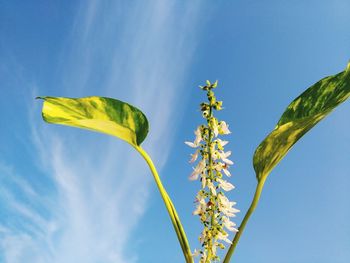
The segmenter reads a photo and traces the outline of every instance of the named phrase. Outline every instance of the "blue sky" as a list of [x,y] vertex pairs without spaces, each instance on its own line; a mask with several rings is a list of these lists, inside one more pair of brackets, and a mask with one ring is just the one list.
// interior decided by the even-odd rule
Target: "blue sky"
[[[57,263],[83,262],[88,263],[128,262],[132,263],[183,262],[182,255],[169,219],[146,164],[126,143],[104,135],[71,128],[45,124],[41,118],[41,102],[33,99],[39,95],[78,97],[94,95],[114,97],[131,103],[144,111],[151,123],[150,133],[143,146],[150,153],[177,208],[193,249],[198,246],[197,240],[201,227],[196,217],[192,216],[194,197],[200,185],[187,180],[192,169],[188,162],[191,150],[182,142],[193,139],[193,130],[202,122],[197,106],[205,97],[198,87],[207,79],[220,81],[216,96],[224,100],[225,110],[218,116],[230,124],[229,146],[225,147],[233,152],[232,181],[237,188],[229,195],[241,211],[236,220],[240,222],[250,202],[256,183],[251,161],[255,148],[274,126],[286,106],[306,88],[324,76],[342,71],[350,58],[350,4],[348,0],[296,1],[273,0],[257,1],[99,1],[20,1],[0,1],[0,107],[1,119],[0,142],[0,262]],[[268,180],[259,206],[248,225],[232,261],[248,263],[345,263],[350,261],[349,187],[350,105],[347,101],[302,139],[272,173]]]

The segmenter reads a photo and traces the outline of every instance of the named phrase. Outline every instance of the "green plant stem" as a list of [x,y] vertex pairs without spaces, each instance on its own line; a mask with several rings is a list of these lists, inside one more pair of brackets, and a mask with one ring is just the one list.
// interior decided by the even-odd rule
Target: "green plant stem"
[[247,212],[246,213],[244,218],[241,224],[238,229],[239,230],[236,234],[228,251],[223,262],[224,263],[229,263],[230,259],[234,252],[238,242],[241,236],[250,217],[256,208],[260,198],[262,191],[266,178],[267,177],[264,177],[258,182],[253,200]]
[[133,147],[140,153],[147,163],[151,171],[155,181],[163,200],[171,220],[176,233],[183,252],[185,258],[187,263],[194,263],[191,250],[184,230],[178,215],[174,206],[163,185],[161,181],[157,171],[151,159],[147,153],[139,146]]
[[[213,130],[209,129],[208,140],[207,139],[208,155],[209,166],[208,169],[208,175],[211,181],[213,181],[212,167],[213,165],[212,155],[211,148],[212,136],[212,131]],[[207,256],[206,263],[210,263],[210,260],[212,256],[212,252],[211,250],[213,243],[213,239],[211,239],[208,245],[208,254]],[[212,208],[211,224],[211,228],[213,228],[215,221],[215,207],[214,209]],[[212,110],[212,106],[210,106],[209,115],[209,120],[212,118],[213,114]],[[210,195],[212,196],[211,192],[210,190]],[[211,198],[210,196],[210,201],[212,201]],[[213,206],[214,204],[210,205]],[[209,127],[209,122],[208,125]]]

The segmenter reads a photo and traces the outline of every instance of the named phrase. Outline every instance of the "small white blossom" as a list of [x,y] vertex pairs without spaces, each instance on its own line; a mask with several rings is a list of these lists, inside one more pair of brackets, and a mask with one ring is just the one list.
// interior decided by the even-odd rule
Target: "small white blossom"
[[216,159],[220,158],[220,156],[218,152],[218,150],[217,152],[216,150],[212,152],[212,157],[213,161],[218,160]]
[[231,175],[231,174],[228,169],[224,168],[222,169],[226,176],[230,177]]
[[235,228],[236,224],[234,222],[230,221],[230,219],[228,217],[224,216],[222,218],[222,222],[223,224],[226,228],[227,229],[232,232],[238,232],[238,229]]
[[223,147],[230,142],[227,141],[224,141],[220,139],[217,139],[220,145]]
[[220,157],[222,161],[229,165],[233,165],[233,162],[230,160],[226,158],[228,157],[231,155],[231,151],[227,151],[227,152],[220,151],[219,154]]
[[227,168],[228,168],[228,165],[224,163],[219,162],[217,163],[212,167],[215,169],[215,170],[221,172],[219,171],[223,171],[224,172],[226,176],[230,177],[231,175],[231,174]]
[[219,185],[223,190],[228,191],[229,191],[235,188],[232,184],[226,181],[219,178],[219,179],[216,180],[219,182]]
[[202,141],[201,130],[200,126],[199,126],[194,133],[196,136],[194,143],[194,144],[199,145],[200,142]]
[[196,136],[194,142],[190,142],[186,141],[185,144],[193,148],[196,148],[200,146],[200,142],[202,141],[201,130],[200,125],[194,132],[194,133]]
[[233,206],[237,203],[235,202],[230,202],[227,198],[227,197],[222,194],[220,194],[218,195],[219,199],[219,207],[221,212],[225,215],[229,217],[233,217],[237,216],[235,214],[241,211],[237,209],[236,210]]
[[196,249],[194,249],[194,251],[192,255],[194,257],[198,257],[200,255],[200,251]]
[[214,184],[210,181],[207,181],[207,185],[213,195],[216,196],[217,194]]
[[207,230],[205,227],[201,234],[199,238],[200,243],[203,243],[205,240],[207,236]]
[[232,244],[231,240],[228,239],[228,234],[226,234],[228,233],[224,234],[220,232],[219,232],[217,236],[218,241],[219,240],[222,240],[230,244]]
[[214,136],[217,137],[219,133],[219,128],[218,124],[216,120],[215,119],[212,123],[213,128]]
[[221,121],[219,125],[220,134],[229,134],[231,133],[229,129],[228,128],[229,125],[228,124],[227,125],[225,121]]
[[206,164],[205,160],[201,160],[196,167],[192,173],[189,178],[191,180],[197,180],[199,175],[203,172],[206,166]]
[[207,183],[206,177],[203,173],[201,176],[201,180],[202,188],[203,189],[206,187]]
[[224,164],[220,162],[216,163],[214,166],[213,164],[213,169],[215,169],[215,170],[220,172],[223,168]]
[[196,148],[200,145],[197,145],[192,142],[190,142],[186,141],[185,144],[193,148]]
[[194,210],[193,215],[198,215],[204,213],[206,210],[207,206],[206,202],[204,198],[201,198],[199,201],[195,211]]
[[[228,169],[228,165],[225,163],[217,162],[213,167],[216,171],[220,172],[223,171],[226,176],[229,177],[231,176],[231,174]],[[227,162],[227,159],[226,160]]]
[[199,151],[198,149],[197,152],[196,150],[194,154],[191,154],[191,160],[188,162],[192,163],[196,161],[198,157]]

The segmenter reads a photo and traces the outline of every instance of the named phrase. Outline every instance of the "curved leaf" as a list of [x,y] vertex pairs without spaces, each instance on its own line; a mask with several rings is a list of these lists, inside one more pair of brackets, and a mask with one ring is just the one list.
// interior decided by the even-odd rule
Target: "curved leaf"
[[335,75],[324,78],[306,90],[289,105],[283,114],[274,130],[263,140],[254,153],[253,162],[254,167],[258,181],[265,180],[274,167],[281,161],[293,145],[306,133],[314,126],[331,112],[335,108],[350,96],[350,62],[345,70]]
[[131,145],[136,146],[140,145],[146,137],[149,129],[148,121],[144,114],[138,109],[125,102],[110,98],[91,96],[93,97],[77,98],[51,97],[37,97],[44,100],[42,111],[43,118],[46,122],[70,126],[87,129],[115,136],[130,143]]
[[143,157],[149,166],[161,195],[173,225],[187,263],[193,263],[192,255],[187,238],[176,210],[160,179],[157,171],[149,155],[144,151],[140,145],[146,137],[149,129],[149,125],[146,117],[140,110],[127,103],[111,98],[92,96],[94,97],[76,98],[52,97],[37,97],[44,100],[42,112],[43,119],[47,122],[87,129],[112,135],[124,140],[131,144]]

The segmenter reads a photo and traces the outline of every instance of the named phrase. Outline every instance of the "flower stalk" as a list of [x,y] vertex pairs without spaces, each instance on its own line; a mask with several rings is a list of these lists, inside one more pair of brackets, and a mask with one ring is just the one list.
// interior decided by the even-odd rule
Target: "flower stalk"
[[234,252],[240,238],[251,215],[252,215],[256,208],[260,199],[261,194],[263,189],[266,178],[262,179],[257,185],[255,193],[251,204],[247,212],[246,213],[242,222],[238,229],[240,231],[236,233],[236,234],[228,251],[224,259],[223,263],[229,263],[232,256]]
[[177,236],[185,258],[186,263],[194,263],[190,247],[184,230],[178,215],[174,206],[161,181],[159,177],[158,173],[151,159],[147,153],[139,146],[134,147],[142,156],[148,164],[156,183],[171,220],[175,231]]
[[213,91],[217,86],[217,81],[213,84],[207,81],[207,85],[200,88],[207,92],[208,101],[200,104],[202,115],[207,124],[199,125],[195,132],[195,140],[192,142],[184,142],[189,146],[197,150],[192,154],[190,162],[195,162],[200,155],[201,159],[188,179],[195,180],[199,179],[201,183],[201,190],[197,193],[196,200],[197,205],[193,214],[198,215],[204,228],[199,238],[202,248],[194,251],[194,256],[200,256],[199,263],[207,263],[216,262],[220,260],[217,254],[217,249],[225,249],[223,242],[232,243],[228,238],[229,235],[227,231],[236,232],[235,224],[230,218],[240,211],[233,207],[237,203],[229,201],[224,192],[233,190],[234,186],[223,178],[223,174],[230,178],[231,175],[228,169],[233,162],[227,158],[231,155],[230,151],[225,152],[224,147],[228,142],[218,138],[219,135],[225,135],[230,133],[228,126],[225,121],[219,121],[214,115],[214,111],[218,111],[222,109],[222,101],[217,101]]

